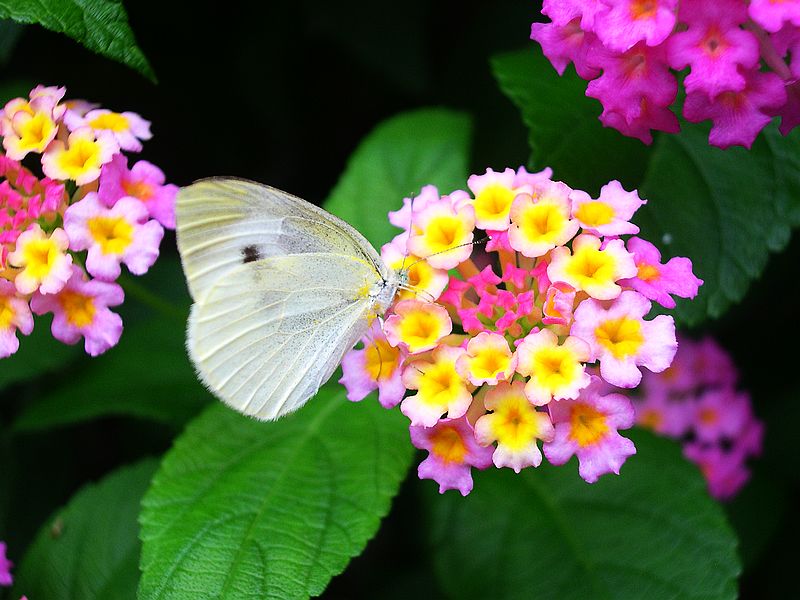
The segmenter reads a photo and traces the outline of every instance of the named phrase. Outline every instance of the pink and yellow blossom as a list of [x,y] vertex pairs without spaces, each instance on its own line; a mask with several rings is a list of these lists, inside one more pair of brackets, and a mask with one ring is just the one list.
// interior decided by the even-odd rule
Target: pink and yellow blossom
[[118,284],[93,280],[88,280],[80,269],[73,265],[71,276],[66,284],[58,293],[50,294],[35,293],[31,299],[31,310],[39,316],[49,312],[54,314],[51,330],[54,337],[65,344],[76,344],[83,336],[85,351],[92,356],[97,356],[118,343],[123,327],[121,317],[108,309],[123,303],[124,295],[122,288]]
[[489,332],[482,332],[470,339],[466,347],[466,353],[460,357],[456,366],[459,373],[472,384],[478,386],[483,384],[496,385],[501,381],[508,381],[514,373],[517,361],[516,355],[510,348],[504,336]]
[[472,427],[464,416],[459,419],[443,419],[429,428],[411,425],[410,430],[411,441],[415,447],[429,451],[429,456],[418,466],[418,475],[420,479],[432,479],[438,483],[440,494],[450,489],[458,490],[464,497],[472,490],[473,484],[471,468],[486,469],[492,465],[493,448],[482,446],[476,441]]
[[417,393],[406,398],[401,405],[401,412],[411,420],[412,425],[421,425],[425,427],[433,427],[445,412],[451,419],[464,416],[473,398],[467,383],[459,373],[456,366],[458,361],[466,352],[461,348],[444,345],[438,347],[433,351],[429,360],[416,360],[407,365],[403,371],[402,380],[406,388],[417,391]]
[[19,296],[13,283],[0,278],[0,358],[5,358],[15,353],[19,347],[19,341],[16,334],[18,330],[22,335],[28,335],[32,332],[34,324],[30,308],[26,299]]
[[437,299],[447,285],[448,275],[446,270],[433,268],[427,261],[409,253],[406,248],[408,236],[404,234],[399,234],[389,244],[385,244],[381,249],[381,257],[388,268],[398,271],[404,269],[407,274],[407,285],[409,289],[402,289],[398,291],[398,299],[422,298],[433,301]]
[[571,208],[570,193],[573,191],[561,182],[552,182],[538,191],[536,197],[524,193],[517,196],[514,200],[510,210],[510,224],[508,236],[511,247],[525,256],[535,258],[543,255],[554,248],[563,244],[574,237],[579,227],[578,222],[571,218]]
[[576,336],[569,336],[560,345],[557,334],[548,329],[543,329],[527,335],[517,349],[518,362],[516,367],[519,374],[530,378],[525,385],[525,392],[530,402],[538,406],[546,405],[554,400],[574,399],[590,382],[590,376],[586,372],[584,363],[589,360],[590,348],[586,342]]
[[640,198],[636,190],[629,192],[625,191],[620,182],[613,180],[601,188],[600,196],[595,200],[584,192],[577,190],[570,195],[572,202],[572,214],[584,231],[597,235],[612,236],[635,234],[639,232],[639,227],[629,221],[633,215],[646,202]]
[[17,290],[23,294],[30,294],[37,290],[44,294],[52,294],[61,290],[69,278],[72,271],[72,256],[67,253],[70,241],[64,230],[57,228],[49,235],[36,223],[16,239],[16,249],[8,254],[7,259],[9,264],[20,269],[14,280]]
[[95,181],[100,175],[101,167],[112,160],[113,156],[119,151],[119,147],[113,136],[104,131],[95,132],[91,128],[83,127],[76,130],[69,134],[66,144],[60,140],[55,140],[49,146],[42,158],[42,167],[46,175],[52,179],[69,180],[75,181],[77,185],[83,185]]
[[537,445],[537,439],[550,442],[555,434],[548,413],[536,411],[528,400],[524,391],[524,383],[518,380],[512,383],[501,383],[491,389],[484,398],[485,408],[494,412],[480,417],[475,424],[475,435],[478,442],[484,446],[497,442],[493,455],[493,463],[497,468],[508,467],[519,473],[521,469],[529,466],[538,467],[542,460],[542,455]]
[[410,299],[401,301],[396,304],[392,315],[387,318],[384,324],[387,339],[392,346],[400,346],[411,354],[416,354],[433,349],[441,339],[450,334],[452,330],[452,323],[446,309],[442,305]]
[[600,360],[600,371],[603,378],[612,385],[630,389],[638,385],[642,376],[639,367],[643,366],[656,373],[667,369],[675,356],[677,345],[673,317],[662,314],[647,322],[644,318],[651,309],[651,302],[633,290],[626,290],[608,307],[593,299],[588,299],[581,303],[575,312],[575,320],[570,333],[588,342],[591,349],[591,360]]
[[456,206],[452,200],[446,197],[439,200],[430,202],[415,218],[414,228],[409,239],[408,249],[412,254],[427,259],[430,266],[439,269],[451,269],[468,258],[472,252],[473,231],[475,227],[475,218],[473,206],[468,205]]
[[566,247],[558,247],[552,253],[552,258],[547,270],[548,278],[554,282],[564,282],[598,300],[610,300],[619,296],[623,289],[616,283],[620,280],[633,277],[638,272],[632,255],[626,251],[622,239],[613,239],[602,246],[600,238],[590,234],[582,234],[573,239],[572,252]]
[[111,207],[120,199],[124,197],[132,197],[142,202],[147,209],[150,216],[167,229],[175,229],[175,202],[178,190],[177,186],[173,184],[165,184],[165,175],[158,167],[146,161],[137,161],[129,171],[127,164],[127,159],[121,154],[117,154],[111,161],[103,166],[100,175],[98,195],[101,201],[107,206]]
[[133,152],[139,152],[142,148],[141,140],[149,140],[152,136],[150,129],[150,123],[135,113],[131,112],[118,113],[105,109],[91,109],[83,115],[73,110],[68,112],[65,116],[65,123],[71,132],[86,127],[96,132],[106,132],[114,137],[120,149]]
[[473,175],[468,179],[467,184],[474,197],[472,203],[475,213],[475,225],[483,230],[503,231],[509,228],[509,215],[512,203],[519,193],[532,193],[532,187],[527,184],[517,185],[517,176],[513,169],[508,168],[498,173],[489,168],[484,175]]
[[596,379],[581,394],[577,399],[551,403],[548,407],[555,431],[553,441],[544,444],[543,449],[545,455],[553,465],[563,465],[575,454],[579,462],[579,474],[586,482],[593,483],[602,475],[608,473],[619,474],[622,465],[628,457],[637,452],[632,441],[620,435],[617,431],[633,427],[635,420],[634,408],[625,396],[614,393],[603,395],[599,391],[601,384]]
[[92,276],[108,281],[116,279],[120,274],[120,263],[125,263],[131,273],[138,275],[144,274],[159,256],[159,245],[164,233],[163,228],[154,220],[147,221],[148,212],[141,202],[129,197],[122,198],[110,209],[100,202],[96,192],[90,192],[84,198],[67,209],[64,216],[64,225],[73,250],[87,250],[86,268]]
[[343,374],[339,382],[347,388],[347,398],[352,401],[360,401],[377,388],[379,401],[386,409],[398,405],[405,394],[406,388],[402,380],[402,363],[405,357],[403,350],[390,345],[380,326],[379,321],[375,320],[367,334],[362,339],[363,349],[351,351],[344,356],[341,365]]

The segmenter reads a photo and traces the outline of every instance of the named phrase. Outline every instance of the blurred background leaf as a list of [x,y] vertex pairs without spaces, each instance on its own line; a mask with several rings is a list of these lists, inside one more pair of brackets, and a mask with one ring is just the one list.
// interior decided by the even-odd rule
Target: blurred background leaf
[[428,506],[435,565],[444,589],[451,598],[471,599],[488,598],[616,599],[647,598],[651,600],[676,598],[733,599],[737,594],[736,579],[741,569],[736,553],[736,539],[719,505],[708,497],[705,483],[697,468],[685,461],[676,443],[636,430],[631,435],[639,451],[625,463],[620,476],[606,475],[590,486],[579,478],[575,458],[563,467],[542,466],[517,475],[507,469],[477,473],[474,490],[466,499],[450,492],[439,498],[431,494]]
[[380,524],[408,469],[413,450],[408,441],[404,417],[397,411],[387,411],[371,398],[361,403],[348,403],[340,385],[328,384],[299,412],[267,424],[243,416],[218,403],[191,423],[164,460],[144,500],[141,517],[143,548],[140,599],[183,599],[261,597],[301,598],[321,594],[331,577],[342,571],[353,556],[359,555]]
[[471,134],[471,122],[466,114],[444,109],[423,109],[394,117],[380,124],[362,141],[349,160],[346,169],[324,205],[327,210],[347,221],[363,234],[378,249],[401,231],[388,222],[387,212],[401,209],[403,198],[419,193],[421,186],[428,184],[436,185],[443,194],[463,187],[468,175],[468,159]]
[[[155,75],[150,65],[138,46],[128,23],[128,17],[122,2],[113,0],[46,0],[28,1],[0,0],[0,18],[8,19],[25,24],[39,24],[45,28],[60,33],[64,33],[89,49],[133,68],[155,83]],[[15,34],[11,30],[7,29],[7,34]]]
[[79,491],[66,506],[45,522],[16,570],[15,586],[12,593],[16,599],[23,594],[30,598],[46,598],[50,600],[120,600],[136,598],[136,588],[139,577],[138,565],[140,552],[137,517],[141,499],[157,466],[156,460],[145,460],[135,465],[120,468],[97,483],[88,485]]

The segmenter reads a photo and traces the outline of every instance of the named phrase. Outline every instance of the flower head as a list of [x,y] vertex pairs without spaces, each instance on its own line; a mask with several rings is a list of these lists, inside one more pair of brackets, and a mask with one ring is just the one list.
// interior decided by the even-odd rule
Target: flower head
[[630,221],[634,214],[646,201],[642,200],[635,190],[630,192],[625,191],[619,182],[615,180],[610,182],[602,187],[599,198],[595,200],[584,192],[578,191],[571,193],[572,205],[572,214],[584,231],[597,235],[614,236],[639,233],[639,228]]
[[589,385],[590,377],[585,368],[585,362],[589,360],[590,352],[589,345],[582,339],[573,336],[567,337],[561,345],[555,333],[547,328],[527,335],[517,349],[518,360],[517,370],[522,376],[531,376],[525,387],[527,398],[537,406],[546,405],[552,400],[575,399],[583,388]]
[[556,248],[552,254],[552,259],[547,269],[547,274],[550,280],[564,282],[598,300],[610,300],[620,295],[622,288],[616,283],[621,279],[633,277],[637,271],[632,255],[626,251],[622,240],[614,239],[601,248],[601,239],[590,234],[581,234],[573,240],[572,251],[565,247]]
[[103,131],[96,132],[86,126],[70,133],[66,144],[59,140],[54,141],[48,148],[42,159],[42,166],[45,174],[50,178],[64,180],[74,180],[78,186],[92,182],[99,177],[102,166],[110,161],[119,150],[119,146],[113,136]]
[[106,132],[112,135],[121,149],[126,151],[139,152],[142,148],[141,140],[149,140],[152,136],[150,129],[150,123],[135,113],[131,112],[118,113],[105,109],[93,109],[82,115],[75,111],[69,111],[65,117],[65,122],[70,130],[74,131],[86,126],[96,132]]
[[172,184],[165,184],[165,175],[158,167],[146,161],[137,161],[129,171],[127,164],[127,159],[121,154],[117,154],[111,161],[103,166],[101,170],[98,194],[101,201],[108,207],[113,207],[116,202],[124,197],[136,198],[146,207],[150,217],[157,220],[162,226],[168,229],[175,229],[175,203],[178,187]]
[[418,230],[411,232],[408,248],[411,253],[422,258],[427,258],[430,266],[434,268],[449,269],[468,258],[472,252],[473,230],[475,226],[474,207],[467,205],[458,207],[449,197],[428,203],[415,220],[414,227]]
[[451,333],[452,324],[446,309],[439,305],[411,299],[399,302],[395,307],[393,314],[385,321],[384,328],[388,341],[393,346],[400,346],[411,354],[415,354],[433,349],[441,339]]
[[517,196],[514,200],[510,210],[511,225],[508,234],[511,247],[525,256],[535,258],[543,255],[554,248],[563,244],[574,237],[578,229],[578,222],[571,218],[570,189],[563,183],[552,183],[538,192],[535,198],[529,194],[524,193]]
[[34,224],[16,239],[16,249],[8,254],[7,260],[10,265],[21,269],[14,279],[18,291],[23,294],[30,294],[37,290],[44,294],[50,294],[58,292],[65,284],[71,275],[72,256],[66,253],[70,241],[63,229],[57,228],[48,236],[38,224]]
[[431,355],[431,360],[417,360],[410,363],[403,372],[402,381],[406,388],[417,391],[417,393],[406,398],[401,405],[401,412],[411,420],[412,425],[420,425],[430,427],[436,424],[443,414],[447,413],[449,418],[457,418],[463,416],[469,407],[472,399],[467,383],[458,372],[456,365],[465,352],[463,349],[444,345],[436,348]]
[[473,385],[480,385],[486,383],[497,385],[499,381],[509,380],[514,372],[516,364],[516,357],[509,347],[504,336],[489,332],[482,332],[467,342],[466,353],[459,358],[456,369]]

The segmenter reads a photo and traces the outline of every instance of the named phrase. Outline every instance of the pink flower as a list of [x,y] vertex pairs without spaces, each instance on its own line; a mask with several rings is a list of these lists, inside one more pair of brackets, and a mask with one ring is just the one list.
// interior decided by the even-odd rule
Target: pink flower
[[690,66],[691,71],[684,81],[687,93],[702,92],[713,100],[721,92],[743,90],[746,84],[745,73],[757,66],[759,59],[758,41],[751,32],[740,29],[738,25],[745,21],[742,17],[743,3],[736,0],[717,0],[712,3],[701,0],[685,0],[681,4],[681,19],[688,23],[688,30],[672,35],[667,43],[667,54],[670,65],[677,70]]
[[60,140],[53,141],[48,147],[42,158],[42,168],[48,177],[58,180],[74,180],[78,186],[93,182],[99,177],[101,168],[105,164],[111,161],[112,157],[119,151],[119,147],[114,137],[106,131],[95,131],[87,127],[82,127],[70,133],[66,144]]
[[420,193],[416,196],[404,198],[402,208],[396,211],[389,212],[389,222],[396,227],[409,231],[413,225],[414,218],[412,218],[412,206],[414,215],[421,211],[423,211],[429,202],[438,201],[440,197],[437,187],[433,185],[427,185],[422,187]]
[[405,355],[400,349],[390,346],[380,326],[379,320],[375,320],[367,334],[362,340],[364,346],[361,350],[351,349],[344,357],[341,364],[343,374],[339,382],[346,387],[348,400],[360,401],[377,388],[379,393],[378,400],[386,409],[395,406],[403,399],[406,389],[402,381],[402,365]]
[[146,161],[138,161],[129,171],[127,167],[127,159],[123,154],[118,154],[108,163],[101,170],[98,194],[101,201],[108,207],[113,207],[116,202],[123,197],[132,197],[137,199],[145,205],[150,216],[155,219],[164,227],[170,229],[175,229],[175,201],[178,190],[178,186],[171,184],[165,184],[165,175],[158,167]]
[[593,378],[592,384],[582,392],[578,399],[551,402],[548,406],[555,429],[554,440],[544,444],[543,451],[548,460],[555,465],[565,464],[574,454],[578,457],[580,476],[589,483],[594,483],[602,475],[608,473],[619,474],[620,468],[627,458],[636,453],[635,446],[630,440],[619,435],[618,430],[632,427],[635,420],[634,409],[627,397],[619,394],[600,395],[598,378]]
[[641,199],[636,190],[628,192],[623,188],[619,181],[614,180],[603,186],[597,200],[593,200],[587,193],[579,190],[574,190],[570,196],[572,203],[572,213],[586,232],[604,236],[615,236],[639,233],[639,228],[630,221],[634,214],[647,201]]
[[562,25],[554,23],[532,23],[530,38],[539,43],[545,56],[549,59],[558,74],[562,76],[568,64],[572,61],[579,76],[589,81],[600,74],[600,69],[591,62],[595,51],[601,46],[594,34],[581,28],[578,18],[572,21]]
[[0,586],[11,586],[13,582],[13,578],[11,574],[11,568],[13,567],[13,563],[6,558],[6,546],[5,542],[0,542]]
[[121,149],[126,151],[139,152],[142,148],[141,140],[149,140],[152,136],[150,129],[150,122],[145,120],[135,113],[131,112],[118,113],[105,109],[94,109],[82,116],[76,111],[69,111],[65,116],[65,123],[71,132],[83,127],[88,127],[97,132],[107,132],[112,135]]
[[661,255],[657,248],[652,244],[638,237],[628,239],[627,246],[628,251],[633,253],[638,272],[636,277],[621,281],[620,284],[632,288],[650,300],[654,300],[666,308],[673,308],[677,305],[670,294],[685,298],[695,298],[703,281],[692,274],[692,264],[690,259],[682,257],[674,257],[665,264],[661,264]]
[[107,208],[99,199],[97,193],[91,192],[80,201],[70,206],[64,214],[64,225],[70,240],[71,248],[75,250],[88,250],[86,266],[90,274],[103,280],[115,280],[120,274],[120,263],[124,262],[132,274],[139,275],[145,273],[158,257],[158,248],[164,232],[161,226],[154,220],[147,221],[148,211],[142,203],[133,198],[125,197],[116,202],[112,208]]
[[795,26],[800,26],[800,1],[794,0],[750,0],[748,8],[749,14],[752,19],[766,30],[770,32],[776,32],[781,29],[784,23],[788,21]]
[[24,335],[28,335],[32,332],[34,324],[30,309],[27,301],[18,295],[14,284],[0,277],[0,358],[4,358],[14,354],[20,345],[16,335],[17,329]]
[[714,123],[709,138],[710,143],[723,148],[736,144],[749,148],[758,134],[770,121],[772,112],[786,102],[786,93],[783,82],[776,74],[753,71],[748,73],[744,84],[740,90],[720,93],[713,102],[703,92],[689,93],[684,104],[683,113],[687,120],[696,123],[710,118]]
[[619,52],[625,52],[638,42],[643,41],[649,46],[656,46],[662,43],[671,33],[675,25],[677,0],[603,0],[611,8],[598,14],[595,19],[594,30],[607,48]]
[[615,111],[604,110],[599,118],[604,126],[614,128],[627,136],[637,138],[647,145],[651,144],[653,140],[651,129],[668,133],[677,133],[681,130],[678,119],[669,107],[656,105],[650,102],[645,98],[641,98],[638,111],[630,114],[639,114],[632,118],[627,118],[622,114]]
[[31,308],[35,314],[40,315],[50,312],[54,314],[51,330],[54,337],[65,344],[75,344],[83,336],[85,351],[92,356],[97,356],[113,346],[119,341],[123,327],[121,318],[117,314],[110,311],[108,307],[120,305],[124,299],[124,293],[120,285],[94,280],[87,280],[79,268],[73,266],[72,275],[62,290],[56,294],[47,294],[35,293],[31,300]]
[[439,483],[439,492],[443,493],[449,489],[456,489],[465,497],[473,487],[471,468],[486,469],[492,465],[493,448],[479,445],[475,439],[473,429],[465,417],[457,419],[442,419],[432,427],[410,426],[411,441],[415,447],[429,451],[429,456],[418,466],[418,475],[420,479],[431,479]]
[[733,388],[711,389],[703,393],[693,405],[694,413],[692,420],[697,439],[702,442],[717,442],[724,438],[731,439],[736,439],[744,429],[747,422],[751,419],[750,404],[749,398],[746,394],[738,393]]
[[544,0],[542,9],[542,13],[552,19],[552,21],[560,25],[564,25],[576,18],[580,18],[580,26],[585,30],[592,30],[594,25],[595,17],[598,13],[606,9],[606,5],[600,0]]
[[643,400],[635,403],[636,417],[637,423],[660,434],[675,438],[680,438],[690,429],[692,415],[683,402],[671,400],[662,388],[646,392]]
[[748,479],[750,474],[743,461],[733,456],[716,446],[705,446],[698,444],[688,444],[684,449],[684,455],[690,460],[698,465],[707,482],[710,494],[720,500],[728,499],[738,492]]
[[602,378],[608,382],[619,387],[631,388],[637,386],[641,379],[640,365],[654,372],[661,372],[669,367],[677,349],[674,321],[671,316],[660,315],[649,321],[643,320],[651,308],[651,302],[635,291],[626,290],[607,308],[601,303],[591,298],[583,301],[575,311],[575,320],[569,333],[586,341],[591,347],[591,360],[599,359]]
[[17,238],[15,250],[7,255],[8,264],[21,268],[14,279],[17,290],[23,294],[30,294],[37,290],[45,294],[57,293],[64,286],[71,273],[72,256],[66,253],[69,243],[68,237],[64,230],[57,228],[48,236],[38,224],[34,224]]

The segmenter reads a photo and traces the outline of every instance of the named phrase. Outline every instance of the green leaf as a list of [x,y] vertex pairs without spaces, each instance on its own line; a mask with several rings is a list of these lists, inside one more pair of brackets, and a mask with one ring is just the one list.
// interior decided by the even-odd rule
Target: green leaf
[[585,97],[586,83],[570,69],[561,78],[538,49],[496,57],[491,64],[501,87],[521,111],[529,130],[533,161],[536,167],[553,166],[555,177],[593,194],[607,181],[619,179],[627,189],[638,188],[649,203],[633,218],[642,228],[642,236],[660,247],[665,259],[675,256],[688,256],[693,262],[696,274],[705,281],[696,299],[679,301],[675,317],[683,324],[694,325],[709,317],[720,317],[732,304],[742,299],[753,280],[761,274],[770,252],[782,249],[789,239],[791,225],[800,225],[800,130],[783,139],[774,125],[763,131],[750,152],[740,147],[723,150],[708,145],[706,126],[686,125],[680,135],[659,135],[651,149],[602,125],[597,118],[602,108],[596,100]]
[[373,398],[357,404],[346,401],[342,387],[326,385],[310,403],[296,413],[275,422],[256,422],[219,404],[210,408],[190,425],[165,458],[143,502],[141,518],[143,547],[140,598],[144,600],[228,598],[301,598],[321,593],[331,578],[343,570],[351,557],[358,555],[375,532],[408,469],[413,449],[407,439],[407,425],[400,412],[383,410]]
[[41,528],[35,540],[23,558],[15,578],[14,599],[25,593],[30,598],[46,598],[50,600],[113,600],[134,599],[139,576],[138,565],[140,550],[137,519],[141,499],[157,466],[155,460],[146,460],[135,465],[119,469],[99,482],[83,488]]
[[78,358],[82,352],[82,346],[68,346],[56,340],[52,337],[50,328],[52,316],[35,317],[35,324],[33,332],[28,336],[18,335],[20,342],[19,350],[14,355],[0,360],[0,390],[12,384],[51,372]]
[[136,70],[152,81],[156,81],[154,72],[138,46],[129,25],[127,14],[121,1],[115,0],[38,0],[34,1],[0,0],[0,18],[9,18],[21,23],[37,23],[50,30],[65,34],[77,41],[88,49],[124,64]]
[[443,194],[461,188],[466,185],[468,153],[471,135],[471,123],[468,115],[443,109],[424,109],[401,114],[378,125],[361,143],[350,158],[346,169],[324,205],[326,209],[350,223],[377,247],[389,241],[400,231],[389,223],[387,213],[401,208],[403,198],[419,193],[420,188],[427,184],[437,185]]
[[627,461],[619,476],[607,475],[591,486],[578,478],[575,459],[563,467],[543,466],[516,474],[507,469],[478,473],[472,493],[465,499],[452,492],[429,500],[436,572],[446,593],[455,598],[611,599],[734,599],[737,591],[736,578],[740,571],[735,539],[720,507],[710,499],[698,469],[683,459],[676,444],[644,432],[632,432],[639,453]]
[[629,188],[639,186],[646,165],[647,147],[638,140],[624,137],[613,129],[604,128],[597,118],[603,109],[597,100],[585,97],[586,82],[578,77],[571,68],[561,77],[537,48],[493,57],[491,63],[494,74],[502,90],[521,111],[523,120],[529,131],[529,141],[532,151],[530,165],[537,169],[553,167],[555,178],[593,194],[610,179],[617,179]]
[[641,192],[649,202],[634,218],[642,229],[642,236],[660,246],[666,258],[673,256],[688,256],[693,260],[695,274],[705,281],[696,299],[679,301],[677,311],[679,321],[691,325],[701,322],[706,316],[719,317],[733,304],[743,298],[753,280],[759,276],[767,262],[770,252],[782,249],[790,238],[792,219],[796,220],[800,198],[800,171],[798,167],[798,131],[786,140],[781,140],[773,127],[763,132],[751,151],[739,147],[722,150],[708,145],[705,127],[686,127],[680,135],[662,135],[655,145]]
[[85,359],[69,378],[50,388],[40,399],[26,407],[14,424],[16,431],[35,431],[110,415],[134,416],[174,425],[181,425],[198,413],[212,397],[198,381],[184,347],[184,320],[161,317],[136,324],[125,330],[118,345],[99,357]]

